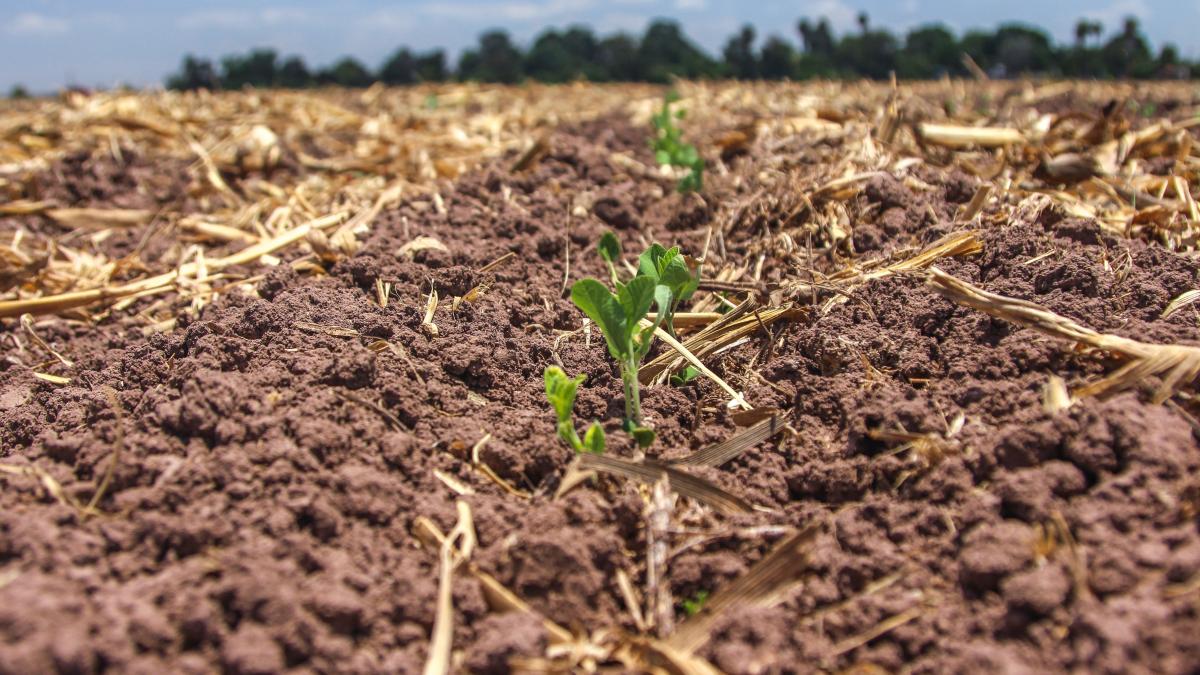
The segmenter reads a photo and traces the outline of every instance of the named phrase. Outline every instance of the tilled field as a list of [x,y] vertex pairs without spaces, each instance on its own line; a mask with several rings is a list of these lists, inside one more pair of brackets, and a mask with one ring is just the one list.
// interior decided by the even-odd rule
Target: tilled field
[[[268,115],[223,129],[195,111],[246,119],[262,110],[237,93],[212,100],[95,99],[6,111],[3,231],[4,327],[0,384],[0,672],[420,672],[449,637],[450,672],[871,672],[1194,672],[1200,662],[1200,453],[1195,395],[1198,276],[1194,91],[1183,86],[943,84],[904,87],[683,85],[684,132],[709,162],[702,192],[683,195],[654,163],[647,120],[662,92],[614,87],[456,92],[457,113],[425,105],[429,94],[372,92],[313,118],[343,124],[307,150],[301,121]],[[597,327],[586,327],[566,291],[579,277],[609,278],[595,242],[613,230],[631,259],[654,240],[703,260],[702,286],[677,323],[682,341],[718,377],[668,381],[686,365],[661,341],[649,357],[664,381],[642,388],[643,411],[659,436],[644,458],[621,430],[622,383]],[[541,374],[553,364],[585,376],[575,415],[606,426],[609,459],[580,462],[557,437]],[[438,165],[437,141],[456,147],[455,166]],[[74,132],[57,136],[27,121],[54,119]],[[396,150],[409,129],[430,149]]]

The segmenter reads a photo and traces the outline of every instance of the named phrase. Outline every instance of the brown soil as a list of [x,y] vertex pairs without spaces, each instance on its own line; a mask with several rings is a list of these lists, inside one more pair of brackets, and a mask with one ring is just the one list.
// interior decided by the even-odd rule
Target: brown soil
[[[703,200],[673,194],[669,182],[629,176],[608,159],[617,150],[649,162],[645,132],[621,117],[609,117],[556,131],[547,154],[527,174],[510,173],[511,156],[441,187],[444,214],[426,197],[413,197],[381,215],[361,251],[319,278],[274,267],[253,297],[232,292],[167,333],[147,337],[122,315],[93,328],[52,320],[38,330],[77,364],[71,384],[54,386],[31,376],[38,355],[9,348],[0,367],[0,457],[7,464],[38,466],[86,504],[119,444],[123,451],[97,517],[83,518],[30,477],[5,475],[0,493],[0,672],[419,672],[426,656],[434,614],[438,560],[409,536],[416,516],[451,528],[456,497],[435,469],[468,486],[479,542],[473,561],[553,621],[583,633],[607,627],[635,630],[616,580],[620,570],[642,585],[646,534],[643,493],[630,482],[600,479],[553,498],[572,453],[556,440],[540,373],[551,362],[588,376],[577,403],[578,418],[604,420],[620,454],[621,382],[598,336],[555,339],[580,327],[580,314],[562,294],[568,248],[571,279],[605,275],[593,243],[611,227],[631,250],[655,238],[699,256],[717,204],[754,193],[736,160],[727,176],[711,171]],[[713,368],[757,405],[781,408],[793,429],[702,475],[769,511],[737,516],[693,512],[688,525],[711,535],[687,547],[679,534],[667,577],[678,602],[718,589],[747,570],[778,538],[750,527],[823,525],[804,582],[773,607],[740,609],[725,615],[700,655],[729,673],[810,672],[864,666],[919,672],[1194,672],[1199,663],[1200,449],[1186,413],[1130,392],[1045,413],[1041,392],[1051,374],[1074,382],[1111,371],[1114,364],[938,297],[916,276],[899,275],[863,285],[848,302],[783,323],[714,360]],[[1092,222],[1045,213],[981,230],[982,254],[938,263],[946,271],[998,293],[1028,299],[1097,329],[1150,341],[1197,343],[1195,312],[1158,319],[1168,301],[1196,285],[1200,265],[1154,244],[1112,238]],[[895,177],[874,178],[849,206],[854,251],[871,258],[937,239],[974,191],[974,178],[920,166],[911,170],[934,190],[919,194]],[[528,615],[490,614],[479,585],[460,575],[454,587],[454,644],[461,672],[507,672],[510,657],[542,657],[548,636]],[[647,421],[659,431],[659,452],[673,458],[727,436],[735,429],[717,385],[703,379],[644,391]],[[131,165],[121,172],[92,171],[91,198],[143,207],[148,178]],[[875,439],[871,431],[900,429],[945,436],[941,461]],[[725,261],[753,260],[761,232],[749,225],[728,231]],[[479,458],[531,499],[512,496],[471,466],[470,449],[486,436]],[[434,236],[448,248],[398,257],[396,249],[417,236]],[[433,337],[420,326],[431,286],[443,300]],[[761,278],[780,281],[794,271],[769,256]],[[354,329],[362,338],[314,332],[298,321]],[[486,283],[482,297],[451,311],[448,300]],[[375,303],[376,278],[395,284],[386,309]],[[401,346],[405,355],[367,348],[377,338]],[[515,257],[484,275],[477,271],[510,251]],[[592,205],[585,216],[571,214],[585,192]],[[125,413],[116,416],[105,392],[112,389]],[[377,402],[397,424],[361,402]],[[168,188],[152,200],[180,199]]]

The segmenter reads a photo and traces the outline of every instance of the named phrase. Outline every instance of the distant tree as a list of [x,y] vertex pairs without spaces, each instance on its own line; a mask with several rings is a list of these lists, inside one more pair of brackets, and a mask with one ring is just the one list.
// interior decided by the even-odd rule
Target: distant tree
[[280,67],[278,74],[278,86],[295,89],[310,87],[314,82],[313,76],[302,58],[298,56],[289,56]]
[[169,76],[166,83],[168,88],[176,90],[194,90],[201,89],[216,90],[220,88],[221,82],[211,61],[197,58],[189,54],[185,56],[178,73]]
[[1094,36],[1098,38],[1101,34],[1103,29],[1101,22],[1081,19],[1077,21],[1075,28],[1075,46],[1080,49],[1086,48],[1089,37]]
[[418,81],[417,66],[416,59],[410,50],[406,48],[401,48],[392,54],[381,66],[378,75],[379,81],[389,85],[405,85],[412,84]]
[[1133,17],[1128,17],[1124,20],[1122,32],[1112,38],[1101,50],[1101,58],[1109,73],[1119,77],[1148,77],[1154,73],[1155,64],[1146,40],[1141,34],[1138,20]]
[[870,31],[868,30],[859,35],[846,35],[837,46],[837,61],[842,67],[859,76],[875,79],[886,79],[895,68],[898,49],[896,39],[887,30]]
[[19,100],[28,99],[30,96],[28,90],[23,85],[18,83],[13,85],[9,91],[8,98],[14,100]]
[[539,35],[525,56],[524,72],[528,76],[541,82],[558,83],[566,82],[581,76],[580,66],[569,52],[561,34],[552,28]]
[[686,38],[677,22],[659,19],[651,23],[642,39],[638,52],[639,63],[642,79],[653,82],[666,83],[672,76],[692,79],[701,79],[716,76],[718,69],[717,63]]
[[796,53],[790,43],[777,36],[770,36],[761,49],[759,69],[760,76],[767,80],[781,80],[790,78],[794,73],[796,58]]
[[748,24],[743,26],[740,32],[729,39],[724,48],[723,52],[726,75],[740,79],[755,79],[759,77],[759,65],[754,49],[754,44],[756,36],[753,26]]
[[1025,73],[1046,73],[1061,74],[1062,66],[1048,35],[1042,30],[1021,24],[1011,23],[1000,26],[994,33],[976,30],[968,32],[961,41],[962,51],[966,53],[985,70],[997,77],[1013,76]]
[[444,51],[440,49],[435,49],[416,56],[415,65],[416,74],[419,81],[424,82],[442,82],[448,79],[448,70],[446,64],[446,56]]
[[479,51],[475,49],[466,49],[460,54],[456,72],[457,79],[461,81],[477,80],[481,61]]
[[1049,36],[1042,30],[1019,24],[1002,25],[995,33],[993,50],[994,65],[1003,69],[1003,73],[1012,75],[1035,72],[1051,72],[1057,69],[1054,51]]
[[805,18],[798,23],[798,29],[802,37],[804,51],[809,54],[832,56],[835,50],[835,42],[827,19],[822,18],[815,26]]
[[317,81],[322,84],[354,88],[366,87],[372,84],[373,78],[371,74],[362,63],[351,57],[344,57],[332,65],[318,72]]
[[1106,69],[1097,49],[1089,45],[1089,39],[1094,36],[1098,39],[1103,30],[1100,22],[1081,18],[1075,25],[1075,43],[1073,48],[1060,50],[1062,55],[1061,60],[1065,74],[1077,77],[1094,77],[1106,75]]
[[962,71],[961,60],[961,47],[953,34],[943,25],[927,25],[915,28],[907,34],[904,45],[897,57],[896,69],[899,77],[909,79],[927,79],[939,77],[945,74],[958,74]]
[[512,43],[508,33],[500,30],[487,31],[480,36],[478,49],[465,52],[460,60],[459,69],[459,78],[466,80],[474,80],[487,82],[516,83],[522,78],[522,57],[520,52]]
[[222,71],[221,80],[225,87],[231,89],[239,89],[246,86],[263,87],[269,87],[276,86],[278,73],[278,58],[275,50],[267,48],[255,48],[247,56],[235,55],[228,56],[222,59]]
[[836,77],[839,72],[836,56],[837,46],[827,19],[822,18],[814,25],[806,17],[799,21],[797,27],[802,39],[803,53],[797,57],[792,76],[797,79],[826,78]]
[[600,51],[600,43],[591,29],[585,26],[570,26],[562,35],[562,41],[576,72],[576,77],[582,76],[592,81],[605,81],[611,79],[598,59]]
[[[866,11],[856,15],[858,29],[836,38],[827,19],[802,18],[795,24],[803,43],[799,51],[782,38],[773,35],[757,50],[755,29],[747,24],[725,42],[718,61],[691,42],[676,22],[662,19],[652,22],[641,37],[620,33],[599,37],[585,26],[543,30],[524,53],[503,30],[491,30],[480,35],[477,46],[462,53],[453,76],[466,80],[513,83],[527,77],[552,83],[576,80],[669,82],[673,77],[699,79],[722,76],[750,79],[888,77],[891,72],[907,80],[964,74],[961,56],[966,54],[995,77],[1029,74],[1083,77],[1173,78],[1200,75],[1200,65],[1181,58],[1177,48],[1168,44],[1153,54],[1136,18],[1126,18],[1120,32],[1103,42],[1100,22],[1082,18],[1074,24],[1073,42],[1056,45],[1043,30],[1023,24],[1005,24],[994,30],[972,30],[958,38],[943,25],[927,25],[913,28],[901,40],[883,28],[874,28]],[[358,87],[370,85],[374,75],[349,56],[313,74],[298,55],[281,61],[273,49],[259,48],[222,58],[219,71],[210,61],[188,55],[166,82],[173,89],[272,87],[300,88],[318,83]],[[444,80],[451,76],[444,51],[437,50],[419,54],[401,47],[379,66],[378,80],[395,85]]]
[[1156,77],[1166,79],[1186,79],[1189,74],[1188,66],[1180,58],[1177,47],[1168,43],[1161,48],[1159,56],[1157,60],[1157,68]]
[[600,68],[605,75],[606,80],[627,82],[641,80],[641,71],[638,59],[639,44],[636,39],[626,33],[618,33],[604,38],[599,42],[596,60]]

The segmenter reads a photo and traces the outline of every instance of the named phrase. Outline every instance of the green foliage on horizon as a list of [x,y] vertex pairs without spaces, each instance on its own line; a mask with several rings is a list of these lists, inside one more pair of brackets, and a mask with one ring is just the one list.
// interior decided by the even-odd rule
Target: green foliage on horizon
[[[991,30],[970,30],[960,36],[938,23],[919,25],[901,36],[871,25],[867,14],[859,14],[859,28],[836,36],[827,20],[800,19],[794,36],[770,34],[760,44],[753,26],[744,26],[727,41],[718,59],[711,56],[689,39],[677,22],[661,18],[650,23],[642,36],[620,33],[600,37],[584,25],[542,31],[525,50],[502,29],[483,32],[477,46],[464,51],[452,69],[443,50],[416,53],[400,47],[374,70],[349,57],[312,72],[298,55],[281,60],[275,50],[259,48],[222,58],[216,67],[211,60],[188,55],[166,84],[173,89],[238,89],[246,86],[299,88],[320,84],[362,88],[376,81],[397,85],[454,80],[513,83],[529,80],[546,82],[591,81],[634,81],[667,83],[675,79],[730,79],[887,78],[894,72],[902,80],[970,76],[962,58],[964,53],[995,78],[1023,75],[1095,78],[1200,78],[1200,62],[1186,62],[1174,45],[1164,44],[1155,55],[1133,16],[1110,28],[1084,18],[1076,24],[1074,42],[1056,45],[1047,32],[1030,24],[1008,23]],[[1106,27],[1114,31],[1104,38]]]

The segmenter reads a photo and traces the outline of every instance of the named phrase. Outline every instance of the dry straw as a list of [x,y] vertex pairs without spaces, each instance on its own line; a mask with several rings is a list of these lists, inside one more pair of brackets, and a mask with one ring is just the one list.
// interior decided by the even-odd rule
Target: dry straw
[[984,312],[988,314],[1038,331],[1046,335],[1105,352],[1124,361],[1124,365],[1108,376],[1077,388],[1073,393],[1074,397],[1098,396],[1134,387],[1148,378],[1155,377],[1160,379],[1152,398],[1156,402],[1162,403],[1181,387],[1191,386],[1200,371],[1200,348],[1194,346],[1153,344],[1109,334],[1100,333],[1030,302],[991,293],[950,275],[935,267],[929,270],[928,283],[933,290],[955,302]]

